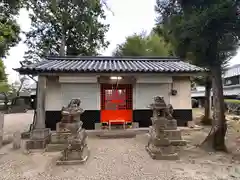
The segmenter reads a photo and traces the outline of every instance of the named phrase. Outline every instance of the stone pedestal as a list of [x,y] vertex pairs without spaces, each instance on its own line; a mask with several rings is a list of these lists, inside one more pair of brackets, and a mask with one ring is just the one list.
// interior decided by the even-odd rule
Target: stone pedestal
[[150,105],[150,107],[153,111],[153,117],[151,118],[152,124],[149,129],[150,138],[149,139],[148,145],[146,146],[146,150],[153,159],[160,160],[178,160],[179,158],[177,151],[178,151],[177,146],[184,145],[187,143],[181,138],[181,134],[180,130],[177,129],[177,121],[173,119],[168,108],[167,108],[163,98],[159,97],[155,97],[154,99],[154,103]]
[[166,130],[177,130],[177,120],[173,119],[169,120],[167,122]]
[[30,134],[30,140],[27,140],[26,143],[26,149],[42,149],[46,148],[46,146],[50,141],[50,129],[46,128],[41,128],[43,129],[34,129]]
[[56,132],[51,134],[50,141],[51,142],[47,145],[46,150],[48,152],[52,152],[56,151],[63,150],[65,149],[66,145],[68,142],[68,138],[71,134],[70,129],[73,127],[80,128],[82,125],[80,121],[77,122],[68,123],[64,123],[62,122],[57,123],[56,128]]
[[2,113],[0,113],[0,149],[2,146],[3,140],[4,128],[3,130],[4,126],[4,114]]
[[[68,158],[69,159],[65,160],[69,162],[70,161],[79,161],[80,163],[86,161],[89,156],[89,150],[87,146],[88,145],[84,145],[83,150],[81,151],[75,151],[77,150],[70,152],[72,153],[69,153]],[[61,160],[59,161],[57,162],[61,164],[60,161],[62,162],[62,164],[64,160],[65,161],[62,157],[59,159]]]
[[[171,145],[176,146],[184,146],[188,143],[186,141],[182,139],[181,132],[179,129],[166,128],[164,131],[164,136],[168,138],[171,143]],[[153,128],[151,125],[149,128],[149,134],[152,134],[153,132]]]
[[67,165],[83,163],[88,159],[90,152],[88,148],[86,140],[87,140],[87,135],[85,131],[85,129],[82,129],[81,127],[79,128],[72,128],[71,130],[71,134],[68,138],[68,143],[65,149],[62,151],[62,155],[56,163],[58,165]]
[[172,146],[170,140],[164,137],[164,131],[163,133],[162,131],[163,135],[162,133],[163,136],[159,138],[160,137],[157,137],[156,133],[152,133],[148,144],[146,147],[146,149],[149,154],[153,159],[160,160],[178,160],[179,158],[178,154],[176,153],[175,152],[175,147]]
[[63,156],[57,160],[56,164],[59,165],[69,165],[80,164],[86,162],[90,154],[90,152],[86,144],[83,148],[82,151],[75,150],[68,154],[68,156],[66,160]]

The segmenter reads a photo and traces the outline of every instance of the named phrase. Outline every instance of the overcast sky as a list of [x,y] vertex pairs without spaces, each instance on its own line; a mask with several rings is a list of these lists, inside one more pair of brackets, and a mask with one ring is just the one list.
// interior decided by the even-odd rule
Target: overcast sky
[[[124,42],[125,38],[130,35],[144,31],[150,32],[155,23],[155,14],[154,10],[155,0],[108,0],[108,5],[114,13],[114,15],[108,11],[106,14],[107,16],[106,23],[110,24],[110,28],[106,36],[110,44],[108,48],[101,53],[104,55],[111,55],[117,44]],[[5,65],[7,69],[6,70],[9,75],[9,81],[13,82],[18,79],[18,75],[12,68],[20,67],[19,61],[23,60],[24,53],[27,49],[26,45],[22,41],[18,45],[13,48],[11,48],[9,56],[4,60]],[[18,22],[20,26],[23,31],[28,31],[30,28],[30,20],[28,17],[28,12],[25,10],[21,10],[18,18]],[[233,64],[238,64],[240,57],[240,50],[236,57],[233,58],[230,63]],[[25,38],[22,36],[23,40]]]

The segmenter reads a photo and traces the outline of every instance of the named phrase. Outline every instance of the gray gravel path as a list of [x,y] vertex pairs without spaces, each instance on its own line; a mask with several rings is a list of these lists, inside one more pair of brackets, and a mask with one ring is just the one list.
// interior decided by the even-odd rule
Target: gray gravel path
[[[91,153],[89,160],[84,165],[66,166],[56,166],[55,163],[56,159],[60,156],[60,153],[48,153],[41,151],[34,152],[30,154],[24,154],[22,150],[15,151],[11,149],[11,145],[4,146],[0,151],[0,180],[211,180],[235,180],[240,179],[240,165],[232,161],[231,155],[221,154],[209,154],[190,145],[184,148],[186,149],[181,154],[181,160],[177,161],[156,161],[151,159],[144,148],[147,143],[147,138],[146,134],[144,134],[132,139],[105,139],[89,138],[88,143]],[[10,134],[16,130],[24,130],[31,122],[31,114],[26,114],[10,115],[6,119],[5,128],[6,134]],[[189,140],[192,138],[198,138],[200,132],[188,133],[183,137]]]

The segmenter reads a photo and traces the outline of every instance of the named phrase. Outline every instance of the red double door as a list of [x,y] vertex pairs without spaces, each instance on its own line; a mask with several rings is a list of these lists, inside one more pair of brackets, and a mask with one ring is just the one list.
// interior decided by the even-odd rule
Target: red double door
[[116,85],[108,84],[101,84],[101,122],[104,123],[108,123],[110,119],[111,120],[115,121],[115,123],[122,123],[123,121],[128,122],[132,122],[132,85],[130,84],[120,84]]

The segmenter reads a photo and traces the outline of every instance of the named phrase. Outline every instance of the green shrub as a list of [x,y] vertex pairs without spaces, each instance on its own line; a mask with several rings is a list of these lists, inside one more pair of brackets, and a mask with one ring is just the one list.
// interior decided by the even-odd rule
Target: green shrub
[[225,99],[224,101],[225,103],[229,103],[240,104],[240,100],[234,99]]
[[230,113],[239,114],[240,112],[240,100],[234,99],[226,99],[224,100],[226,107],[227,105],[228,112]]

